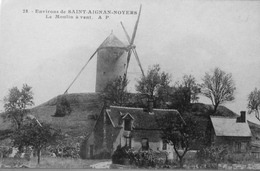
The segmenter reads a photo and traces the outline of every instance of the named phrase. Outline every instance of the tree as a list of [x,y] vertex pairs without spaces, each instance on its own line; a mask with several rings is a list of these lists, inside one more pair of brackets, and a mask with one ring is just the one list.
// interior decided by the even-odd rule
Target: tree
[[125,104],[127,104],[126,103],[128,99],[128,94],[126,88],[129,82],[125,75],[122,77],[120,76],[115,79],[109,82],[105,88],[105,90],[104,90],[106,98],[107,98],[111,100],[112,104],[121,106]]
[[4,119],[10,119],[17,129],[19,129],[21,124],[22,124],[24,117],[29,111],[27,108],[28,107],[34,105],[33,98],[33,92],[31,91],[32,87],[31,87],[26,84],[25,83],[20,91],[17,87],[15,87],[11,88],[8,95],[4,97],[4,105],[5,111],[4,116],[3,114]]
[[195,77],[191,75],[184,75],[182,79],[183,79],[182,82],[181,86],[187,88],[189,93],[187,94],[187,98],[190,103],[194,103],[198,102],[199,97],[198,96],[200,92],[200,86],[196,81]]
[[197,141],[201,140],[204,138],[204,134],[201,130],[196,120],[192,115],[186,112],[185,112],[181,115],[177,116],[170,113],[169,114],[157,116],[156,121],[159,127],[162,131],[161,135],[163,140],[167,143],[173,146],[174,150],[177,155],[179,159],[179,163],[180,167],[183,167],[184,161],[183,163],[183,159],[185,155],[188,151],[192,149],[193,146],[197,145]]
[[249,114],[254,113],[255,113],[255,117],[260,121],[259,115],[260,103],[260,90],[257,90],[257,88],[255,88],[254,91],[250,92],[250,94],[248,96],[248,106],[247,106],[249,110],[248,114],[249,112]]
[[198,95],[200,92],[200,88],[196,81],[195,77],[191,75],[184,75],[181,82],[176,82],[174,87],[170,88],[172,89],[171,92],[170,96],[171,98],[171,108],[175,108],[176,109],[180,112],[182,113],[183,112],[186,110],[186,111],[190,108],[190,104],[198,101],[199,98]]
[[137,81],[136,90],[141,93],[147,95],[147,98],[152,100],[156,102],[157,103],[153,103],[159,107],[164,106],[168,98],[170,87],[169,85],[171,80],[170,81],[170,76],[169,74],[164,72],[160,72],[161,69],[159,65],[157,64],[149,68],[146,76],[142,76],[139,81],[138,79]]
[[20,127],[20,129],[17,129],[13,134],[13,138],[12,136],[14,146],[17,147],[27,147],[32,146],[35,151],[36,149],[38,160],[38,165],[40,162],[40,155],[42,148],[47,146],[48,145],[56,143],[56,142],[61,136],[61,131],[53,128],[49,124],[37,122],[33,120],[28,122],[23,123]]
[[234,99],[234,93],[236,89],[235,84],[232,77],[232,74],[228,73],[225,72],[218,68],[215,68],[212,74],[208,73],[206,73],[203,79],[202,90],[202,94],[211,100],[214,107],[214,112],[216,112],[218,106],[223,103],[229,101],[233,101]]

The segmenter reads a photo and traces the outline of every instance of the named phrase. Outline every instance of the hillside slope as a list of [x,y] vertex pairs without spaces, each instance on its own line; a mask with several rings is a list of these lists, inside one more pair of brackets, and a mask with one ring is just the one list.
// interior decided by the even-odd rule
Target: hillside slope
[[70,94],[64,95],[71,105],[72,111],[70,115],[62,117],[54,117],[56,109],[57,97],[54,98],[36,107],[31,110],[31,114],[41,121],[43,121],[52,124],[56,128],[60,129],[73,137],[86,135],[93,127],[96,121],[89,116],[99,114],[103,106],[103,102],[101,94],[95,93],[76,93],[74,94]]
[[[96,121],[92,116],[95,115],[99,115],[102,109],[103,105],[103,99],[101,94],[97,93],[76,93],[72,94],[68,94],[64,95],[70,104],[72,109],[72,111],[70,115],[62,117],[54,117],[56,109],[57,97],[54,98],[42,104],[31,109],[31,114],[35,116],[38,120],[52,124],[56,128],[60,129],[64,132],[73,137],[88,135],[89,132],[91,132]],[[212,107],[211,105],[207,105],[199,103],[195,103],[197,104],[192,104],[192,113],[197,116],[198,121],[204,122],[204,126],[209,120],[208,114]],[[229,117],[236,117],[239,116],[227,108],[223,106],[219,106],[218,111],[216,115],[220,116]],[[0,125],[0,131],[5,130],[8,126],[5,124]]]

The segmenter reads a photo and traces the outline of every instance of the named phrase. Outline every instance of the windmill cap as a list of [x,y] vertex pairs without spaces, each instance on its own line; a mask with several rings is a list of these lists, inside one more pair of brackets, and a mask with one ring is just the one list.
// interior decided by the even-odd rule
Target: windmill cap
[[125,49],[128,47],[126,46],[112,33],[111,33],[99,47],[99,49],[106,48],[120,48]]

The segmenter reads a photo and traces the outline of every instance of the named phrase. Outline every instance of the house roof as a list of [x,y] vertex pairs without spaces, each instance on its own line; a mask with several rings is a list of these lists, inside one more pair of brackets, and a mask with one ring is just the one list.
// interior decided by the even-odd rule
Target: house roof
[[230,118],[222,117],[210,116],[212,123],[216,136],[225,136],[242,137],[251,137],[251,131],[247,122],[243,123],[238,123],[236,122],[236,118]]
[[122,48],[126,48],[126,47],[112,32],[99,47],[99,49],[104,48],[113,47]]
[[134,119],[133,126],[136,129],[149,129],[151,130],[158,129],[158,127],[156,123],[156,116],[166,114],[173,114],[177,116],[178,117],[180,117],[179,113],[177,110],[171,109],[155,109],[153,110],[153,114],[150,114],[147,112],[142,108],[121,107],[118,106],[110,106],[110,109],[107,109],[106,111],[109,116],[109,117],[115,126],[120,126],[121,121],[125,115],[130,114],[133,118]]

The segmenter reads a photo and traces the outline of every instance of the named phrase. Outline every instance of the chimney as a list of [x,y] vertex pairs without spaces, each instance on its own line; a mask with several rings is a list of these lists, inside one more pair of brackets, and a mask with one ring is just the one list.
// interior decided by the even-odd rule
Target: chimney
[[148,112],[149,114],[153,114],[153,104],[154,106],[153,101],[152,99],[148,99]]
[[240,122],[245,123],[246,121],[246,111],[241,111],[240,114],[241,114],[240,117]]
[[246,121],[246,112],[245,111],[241,111],[240,114],[239,118],[238,116],[236,122],[239,123],[245,123]]

